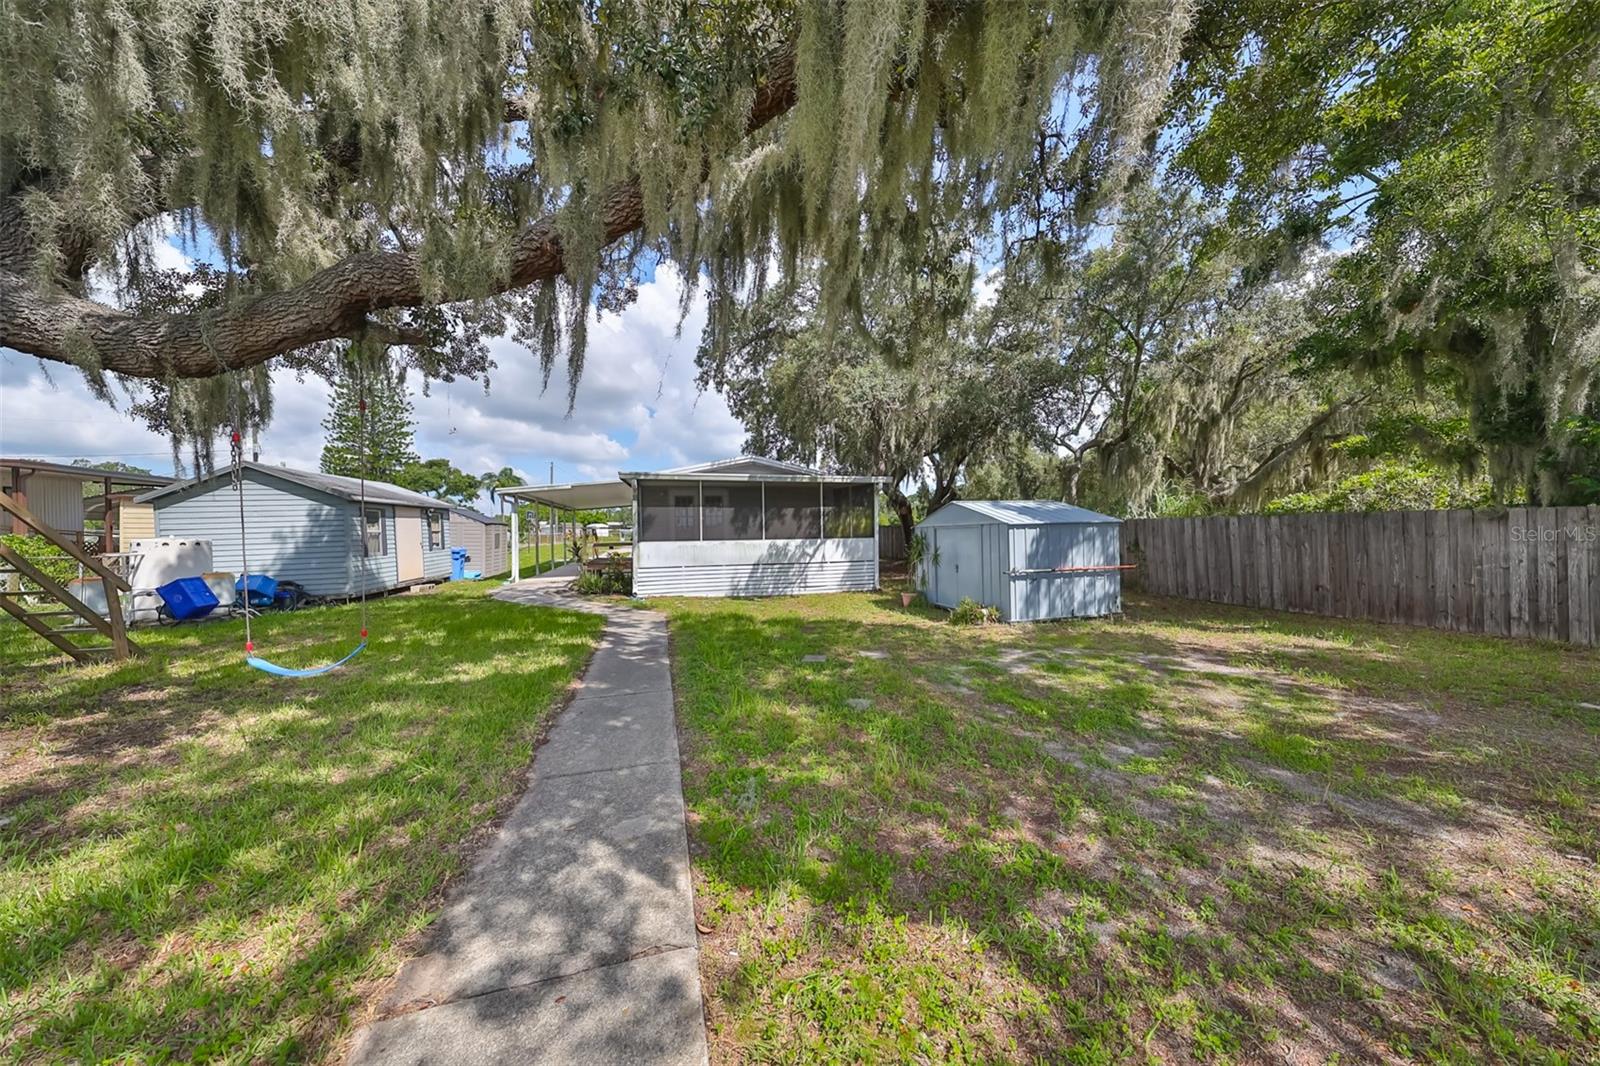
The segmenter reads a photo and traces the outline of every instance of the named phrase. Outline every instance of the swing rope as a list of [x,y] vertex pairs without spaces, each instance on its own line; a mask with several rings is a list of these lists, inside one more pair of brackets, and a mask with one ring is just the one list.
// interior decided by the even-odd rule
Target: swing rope
[[360,601],[360,643],[340,659],[320,666],[300,669],[284,667],[255,656],[251,625],[252,609],[244,492],[242,434],[242,413],[236,405],[235,424],[231,437],[232,479],[238,498],[244,607],[246,664],[265,673],[290,678],[308,678],[331,672],[348,662],[367,647],[368,637],[367,593],[367,563],[369,548],[366,538],[366,481],[368,458],[367,435],[367,401],[363,374],[358,370],[360,465],[359,517],[357,526],[362,540],[362,565]]

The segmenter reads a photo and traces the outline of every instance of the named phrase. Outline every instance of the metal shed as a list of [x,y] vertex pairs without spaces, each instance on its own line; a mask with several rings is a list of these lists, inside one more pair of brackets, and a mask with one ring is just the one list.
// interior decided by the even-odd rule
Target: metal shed
[[951,609],[964,597],[999,609],[1003,621],[1012,622],[1099,616],[1120,612],[1119,519],[1057,501],[955,501],[940,508],[916,527],[927,543],[925,593],[930,603]]

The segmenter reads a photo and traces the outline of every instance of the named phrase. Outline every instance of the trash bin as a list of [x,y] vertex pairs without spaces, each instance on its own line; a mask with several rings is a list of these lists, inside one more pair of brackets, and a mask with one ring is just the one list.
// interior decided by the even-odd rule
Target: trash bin
[[468,557],[468,552],[466,548],[457,547],[451,549],[451,580],[460,580],[464,578],[465,567]]
[[219,604],[218,599],[201,577],[187,577],[177,579],[158,587],[157,591],[166,605],[169,613],[174,619],[181,621],[203,617]]
[[[278,587],[278,581],[270,576],[252,573],[249,577],[249,587],[248,598],[244,597],[249,607],[271,607]],[[245,581],[242,576],[235,583],[236,592],[245,592]]]

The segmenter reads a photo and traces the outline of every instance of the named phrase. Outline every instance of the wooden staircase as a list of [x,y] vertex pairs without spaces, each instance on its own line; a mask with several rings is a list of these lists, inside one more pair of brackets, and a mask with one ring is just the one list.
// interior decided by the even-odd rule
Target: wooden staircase
[[[126,580],[85,549],[82,544],[42,523],[20,502],[0,492],[0,507],[79,565],[85,573],[100,578],[108,610],[108,618],[100,615],[24,556],[0,542],[0,583],[0,609],[60,650],[79,661],[124,660],[142,652],[127,635],[120,594],[132,591]],[[109,645],[82,642],[86,636],[97,635],[111,641]],[[29,582],[33,587],[23,591],[21,581]],[[39,600],[45,600],[45,609],[35,609]],[[51,620],[70,619],[64,625]],[[22,580],[11,582],[12,573]]]

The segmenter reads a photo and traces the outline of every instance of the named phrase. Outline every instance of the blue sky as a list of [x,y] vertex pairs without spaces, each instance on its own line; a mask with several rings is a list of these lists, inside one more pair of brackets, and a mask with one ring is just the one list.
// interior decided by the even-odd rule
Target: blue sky
[[[548,481],[552,462],[557,482],[611,478],[620,469],[655,469],[738,454],[745,432],[719,395],[696,390],[694,355],[704,317],[704,301],[696,299],[679,335],[680,279],[675,270],[664,266],[640,285],[639,299],[622,313],[591,321],[586,361],[572,415],[567,414],[568,380],[560,366],[543,392],[535,358],[505,337],[490,343],[497,364],[487,389],[479,382],[433,383],[425,396],[419,377],[409,380],[417,423],[417,451],[425,458],[444,457],[473,474],[510,465],[536,482]],[[125,399],[115,411],[93,397],[75,370],[0,348],[0,455],[68,461],[78,458],[117,459],[164,473],[172,471],[169,444],[125,413]],[[263,439],[262,461],[316,469],[330,389],[321,381],[281,372],[275,377],[275,415]],[[171,267],[189,257],[173,246]]]

